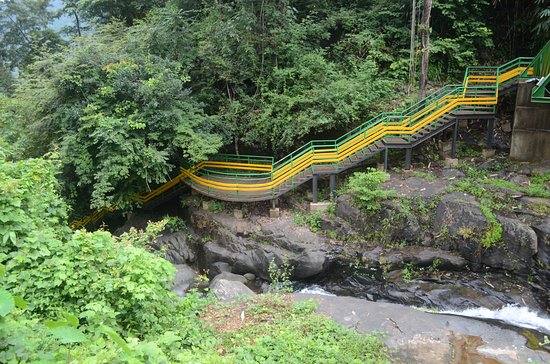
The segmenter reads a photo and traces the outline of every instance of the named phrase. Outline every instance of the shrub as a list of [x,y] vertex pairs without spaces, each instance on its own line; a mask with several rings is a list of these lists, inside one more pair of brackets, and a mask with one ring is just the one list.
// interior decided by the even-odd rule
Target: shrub
[[377,211],[380,207],[380,201],[396,196],[396,192],[392,190],[385,190],[379,188],[381,184],[387,182],[389,179],[389,174],[377,170],[373,168],[368,168],[366,172],[356,172],[348,179],[348,186],[356,204],[360,208],[367,211]]

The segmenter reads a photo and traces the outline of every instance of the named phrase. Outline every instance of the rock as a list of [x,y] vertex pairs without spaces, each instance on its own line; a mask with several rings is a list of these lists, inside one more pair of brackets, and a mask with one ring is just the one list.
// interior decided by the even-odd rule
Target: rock
[[243,219],[244,215],[243,216],[243,211],[239,209],[234,209],[233,212],[234,217],[237,219]]
[[174,265],[176,269],[173,286],[170,288],[179,296],[183,296],[184,294],[194,282],[194,280],[198,273],[194,269],[187,265],[183,264]]
[[456,158],[445,158],[444,163],[445,168],[455,168],[458,166],[459,160]]
[[188,239],[188,231],[181,231],[179,232],[173,233],[161,236],[156,240],[155,244],[159,247],[167,246],[165,258],[173,264],[190,264],[196,262],[196,257],[193,245]]
[[231,268],[229,264],[225,262],[221,262],[219,261],[211,264],[208,268],[208,275],[211,279],[212,278],[222,273],[223,272],[231,272]]
[[462,229],[479,230],[485,227],[487,222],[479,207],[479,203],[471,196],[461,193],[452,193],[443,196],[437,207],[434,225],[434,231],[439,234],[445,233],[458,234]]
[[310,212],[322,212],[326,211],[329,207],[331,203],[329,202],[319,202],[315,203],[311,202],[309,208]]
[[254,295],[254,292],[242,283],[238,281],[231,281],[224,279],[217,279],[210,287],[213,294],[219,299],[223,301],[233,300],[240,297],[250,296]]
[[362,220],[362,216],[361,212],[358,208],[353,205],[352,198],[350,195],[343,195],[338,197],[337,202],[336,215],[340,218],[351,223],[360,223]]
[[253,273],[248,273],[244,274],[244,277],[249,281],[253,281],[257,278],[256,277]]
[[517,173],[520,174],[528,176],[530,176],[532,175],[532,171],[527,165],[523,165],[518,169]]
[[550,266],[550,217],[537,224],[533,228],[537,235],[538,239],[538,249],[537,260],[548,270]]
[[214,285],[217,280],[223,279],[229,281],[233,281],[240,282],[244,284],[248,283],[248,279],[241,275],[228,272],[223,272],[218,275],[214,277],[210,284],[210,286]]
[[524,337],[510,329],[474,319],[462,317],[429,313],[412,308],[389,303],[373,302],[351,297],[342,297],[301,294],[293,294],[296,301],[311,300],[317,303],[317,311],[348,327],[363,333],[370,333],[374,331],[385,333],[384,340],[394,358],[391,362],[404,363],[525,363],[529,362],[546,363],[550,362],[550,354],[541,350],[537,351],[528,348]]
[[509,181],[516,184],[524,186],[526,186],[530,185],[530,179],[528,176],[521,174],[513,174],[512,176],[508,178]]
[[447,168],[442,170],[442,177],[449,180],[457,179],[462,178],[466,175],[461,171],[457,169],[455,169]]
[[268,266],[273,259],[277,265],[287,262],[293,269],[292,279],[305,279],[319,274],[325,270],[328,263],[328,259],[325,253],[324,238],[313,233],[306,227],[296,226],[291,216],[284,216],[276,220],[263,218],[238,220],[229,214],[212,214],[204,210],[192,209],[190,219],[194,227],[210,237],[213,240],[203,245],[205,261],[208,267],[215,262],[224,262],[232,266],[232,272],[240,274],[251,273],[264,279],[269,279]]
[[528,273],[533,265],[533,258],[537,253],[537,236],[533,230],[527,225],[519,221],[501,216],[497,216],[498,221],[502,225],[503,233],[503,243],[489,248],[484,251],[481,257],[481,261],[487,265],[496,268],[501,268],[520,273]]

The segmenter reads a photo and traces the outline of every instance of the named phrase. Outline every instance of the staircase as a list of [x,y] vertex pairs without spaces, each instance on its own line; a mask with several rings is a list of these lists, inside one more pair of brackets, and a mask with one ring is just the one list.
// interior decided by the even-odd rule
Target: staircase
[[[535,58],[520,57],[498,67],[484,66],[467,68],[462,84],[447,85],[400,112],[388,112],[380,114],[335,140],[312,140],[278,161],[271,157],[262,156],[221,154],[192,166],[180,167],[180,174],[165,184],[145,195],[137,195],[134,197],[145,205],[153,199],[165,200],[181,192],[181,182],[202,194],[219,200],[249,202],[273,199],[312,179],[314,175],[337,174],[351,168],[383,151],[393,148],[411,148],[440,133],[462,119],[478,120],[494,118],[495,110],[499,97],[514,90],[519,82],[529,78],[550,76],[550,41]],[[117,207],[111,206],[97,211],[92,215],[71,223],[74,228],[82,227],[91,221],[96,221]],[[541,98],[546,103],[546,93]]]

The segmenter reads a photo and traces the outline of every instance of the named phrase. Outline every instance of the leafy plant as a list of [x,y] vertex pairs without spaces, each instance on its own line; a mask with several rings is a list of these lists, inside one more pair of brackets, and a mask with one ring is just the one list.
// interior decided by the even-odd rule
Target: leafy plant
[[373,168],[369,168],[366,172],[356,172],[348,179],[348,187],[350,192],[354,198],[355,203],[362,209],[369,211],[377,211],[380,207],[380,202],[389,198],[396,196],[396,191],[390,190],[380,189],[380,185],[388,181],[390,176],[387,173],[379,171]]
[[284,260],[281,265],[277,265],[274,258],[269,262],[268,270],[270,281],[270,290],[274,292],[293,292],[293,284],[291,279],[293,268]]
[[176,232],[184,230],[186,227],[186,223],[181,217],[175,216],[165,216],[166,224],[166,230],[167,228],[169,232]]

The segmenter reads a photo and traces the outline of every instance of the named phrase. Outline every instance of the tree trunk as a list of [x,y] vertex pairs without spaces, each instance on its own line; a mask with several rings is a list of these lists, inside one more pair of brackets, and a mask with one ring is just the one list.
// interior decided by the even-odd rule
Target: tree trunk
[[416,76],[415,73],[415,50],[416,16],[416,0],[412,0],[412,6],[411,25],[410,48],[409,76],[409,83],[407,93],[408,95],[413,88]]
[[420,75],[420,93],[419,98],[422,99],[426,96],[426,89],[428,78],[429,51],[430,20],[432,4],[432,0],[424,0],[424,4],[423,9],[421,30],[422,38],[422,55]]
[[74,18],[75,16],[75,21],[77,36],[81,37],[80,36],[82,35],[81,32],[80,20],[78,14],[76,10],[73,12]]

